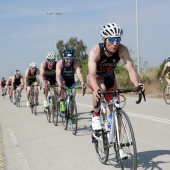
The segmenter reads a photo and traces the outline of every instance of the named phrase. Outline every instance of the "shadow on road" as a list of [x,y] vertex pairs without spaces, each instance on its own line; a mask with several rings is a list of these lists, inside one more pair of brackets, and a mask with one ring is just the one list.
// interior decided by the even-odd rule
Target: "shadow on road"
[[170,155],[170,150],[153,150],[155,151],[151,151],[139,152],[138,155],[138,165],[139,169],[140,167],[144,170],[151,169],[164,170],[161,168],[161,164],[163,164],[170,163],[170,161],[154,161],[153,159],[160,156],[166,155]]

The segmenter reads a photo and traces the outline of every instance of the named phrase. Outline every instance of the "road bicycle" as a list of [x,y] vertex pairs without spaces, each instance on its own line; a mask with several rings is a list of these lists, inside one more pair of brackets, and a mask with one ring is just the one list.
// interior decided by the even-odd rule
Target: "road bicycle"
[[21,96],[20,89],[19,85],[16,89],[16,106],[19,107],[20,107],[20,102]]
[[[96,108],[100,107],[100,114],[103,124],[101,122],[102,128],[103,129],[96,131],[92,131],[92,143],[94,143],[95,149],[99,159],[101,163],[105,164],[108,160],[109,154],[109,150],[112,146],[114,149],[115,153],[118,164],[122,170],[128,169],[135,170],[137,169],[137,150],[134,132],[133,133],[133,128],[129,118],[127,114],[120,106],[120,102],[117,96],[121,93],[133,92],[137,92],[141,91],[142,87],[138,88],[132,89],[119,89],[108,91],[103,92],[99,91],[99,94],[113,94],[112,100],[108,102],[105,102],[105,105],[101,104],[100,106],[100,102],[97,102]],[[111,127],[112,128],[108,129],[107,114],[107,106],[111,104],[113,104],[113,111],[111,121]],[[140,104],[143,95],[144,100],[146,101],[145,96],[143,91],[142,94],[139,94],[139,98],[136,102],[136,104]],[[123,158],[122,154],[124,153],[126,154]]]
[[[169,86],[168,84],[164,86],[163,90],[163,94],[164,100],[166,104],[170,105],[170,84]],[[163,83],[162,79],[161,78],[161,83]]]
[[36,81],[35,83],[34,83],[30,86],[30,90],[29,103],[31,111],[31,113],[34,113],[32,114],[37,115],[37,109],[36,98],[36,94],[34,89],[35,88],[33,87],[38,85]]
[[[47,120],[50,124],[51,120],[51,114],[53,118],[53,122],[56,127],[58,122],[58,117],[56,109],[58,106],[57,107],[57,102],[56,102],[57,100],[55,94],[55,88],[57,88],[57,85],[52,85],[48,86],[48,98],[49,106],[44,108],[44,112],[46,113]],[[45,91],[44,92],[45,94]]]
[[[63,116],[63,112],[62,115],[62,124],[64,129],[67,130],[68,128],[68,126],[69,124],[72,131],[72,134],[75,135],[76,135],[78,126],[78,119],[77,108],[75,99],[73,95],[73,91],[76,89],[82,89],[82,87],[78,87],[78,86],[73,88],[69,88],[65,86],[63,87],[62,87],[64,91],[64,97],[63,101],[65,106],[65,111]],[[84,88],[83,91],[83,95],[84,97],[85,93],[86,88]],[[57,112],[61,115],[59,108],[60,109],[59,107],[58,107]]]

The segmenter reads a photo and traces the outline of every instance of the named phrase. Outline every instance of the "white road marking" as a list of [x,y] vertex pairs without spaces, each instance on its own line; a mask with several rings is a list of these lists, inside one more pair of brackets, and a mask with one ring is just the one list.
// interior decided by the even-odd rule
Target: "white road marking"
[[[137,117],[150,120],[153,121],[159,122],[167,124],[170,124],[170,120],[166,119],[159,118],[145,115],[135,113],[129,112],[126,113],[130,116],[132,116]],[[76,103],[77,105],[90,108],[93,109],[93,106],[91,105],[84,104],[80,103]]]

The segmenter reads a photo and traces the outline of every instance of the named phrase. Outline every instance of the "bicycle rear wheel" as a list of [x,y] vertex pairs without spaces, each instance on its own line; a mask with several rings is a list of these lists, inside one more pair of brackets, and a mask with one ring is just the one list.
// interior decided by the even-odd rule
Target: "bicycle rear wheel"
[[163,90],[163,94],[165,102],[165,103],[169,105],[170,103],[170,86],[168,85],[166,86],[165,86]]
[[[118,116],[119,128],[119,134],[120,146],[118,146],[117,139],[117,135],[116,137],[114,149],[115,149],[116,155],[117,160],[122,170],[130,169],[131,170],[137,170],[137,151],[135,138],[132,126],[129,118],[125,111],[122,110],[122,109],[117,111]],[[121,147],[126,154],[127,154],[128,158],[125,160],[121,160],[119,152],[119,147]]]
[[72,113],[72,115],[70,119],[70,122],[73,136],[74,135],[76,135],[78,126],[78,119],[77,108],[76,103],[74,99],[72,99],[70,103],[70,108],[69,106],[70,111],[68,112]]
[[101,132],[96,132],[96,133],[94,132],[96,137],[92,136],[92,141],[94,144],[95,148],[98,158],[101,163],[106,164],[106,163],[108,159],[109,153],[109,148],[107,134],[108,133],[104,132],[104,130],[99,131]]

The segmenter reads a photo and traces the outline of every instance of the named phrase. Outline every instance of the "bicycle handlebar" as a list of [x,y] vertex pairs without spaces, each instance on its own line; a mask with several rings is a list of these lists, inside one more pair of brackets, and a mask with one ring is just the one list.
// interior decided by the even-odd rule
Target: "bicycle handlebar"
[[83,87],[79,86],[73,88],[69,88],[66,86],[60,88],[63,88],[64,90],[75,89],[83,89],[83,97],[85,95],[86,89],[87,88],[81,88]]
[[[139,86],[137,88],[127,89],[117,89],[109,91],[102,92],[101,90],[98,90],[98,93],[99,95],[104,94],[113,94],[115,96],[121,93],[134,92],[140,92],[139,94],[138,101],[137,99],[136,104],[139,104],[141,102],[142,98],[143,95],[144,101],[146,101],[145,95],[143,91],[140,91],[144,88],[143,87],[142,85]],[[101,100],[97,101],[95,106],[94,107],[94,108],[98,108],[100,105],[100,101]]]

